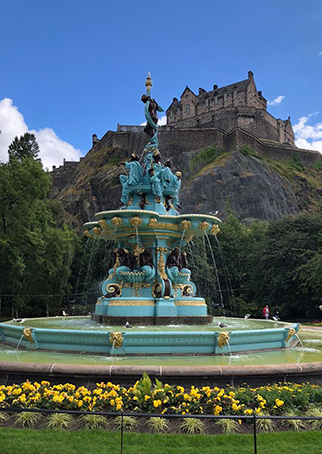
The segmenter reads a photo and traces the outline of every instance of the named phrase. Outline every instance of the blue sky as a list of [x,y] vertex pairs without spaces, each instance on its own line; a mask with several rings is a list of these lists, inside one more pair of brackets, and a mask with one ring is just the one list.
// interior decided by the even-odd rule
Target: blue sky
[[301,1],[275,0],[178,1],[146,2],[96,0],[90,1],[75,0],[63,1],[13,0],[1,4],[0,51],[1,58],[0,85],[0,160],[6,160],[5,150],[11,137],[29,130],[36,132],[42,151],[45,165],[60,164],[63,157],[74,159],[87,152],[91,145],[91,136],[94,132],[100,137],[108,130],[115,130],[117,122],[124,124],[139,124],[144,121],[143,106],[140,101],[147,72],[151,71],[154,84],[152,93],[165,110],[174,96],[179,97],[187,84],[196,93],[200,85],[208,91],[215,84],[221,86],[247,78],[247,70],[253,70],[257,87],[269,101],[284,96],[280,102],[268,108],[274,116],[284,119],[290,115],[301,146],[322,149],[322,2],[318,0]]

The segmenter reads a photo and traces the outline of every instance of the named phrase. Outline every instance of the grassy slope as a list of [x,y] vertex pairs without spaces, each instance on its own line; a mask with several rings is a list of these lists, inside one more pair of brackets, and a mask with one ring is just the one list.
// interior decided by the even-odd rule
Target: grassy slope
[[[0,454],[23,454],[27,453],[38,454],[97,454],[116,453],[120,452],[120,433],[114,433],[98,430],[92,431],[84,430],[73,432],[67,432],[60,430],[29,430],[0,428],[0,435],[1,439]],[[158,435],[131,433],[126,433],[124,437],[124,454],[135,454],[139,453],[150,454],[193,454],[201,452],[205,454],[212,454],[216,452],[223,452],[227,454],[248,454],[253,453],[253,440],[252,435]],[[317,454],[322,452],[322,432],[302,432],[298,433],[288,432],[258,435],[258,451],[262,454],[270,454],[278,449],[278,454],[304,454]]]
[[[315,190],[322,189],[322,163],[318,159],[311,169],[302,164],[300,154],[287,159],[275,160],[259,155],[246,147],[242,147],[240,152],[247,156],[255,158],[261,161],[263,166],[267,168],[275,171],[280,175],[288,180],[293,188],[299,199],[304,199],[311,209],[315,209],[320,207],[320,197]],[[214,146],[202,150],[193,156],[189,163],[191,174],[188,179],[188,183],[194,179],[201,176],[216,167],[224,166],[227,160],[231,156],[232,152],[228,153],[218,149]],[[194,169],[200,161],[205,164],[194,173]]]

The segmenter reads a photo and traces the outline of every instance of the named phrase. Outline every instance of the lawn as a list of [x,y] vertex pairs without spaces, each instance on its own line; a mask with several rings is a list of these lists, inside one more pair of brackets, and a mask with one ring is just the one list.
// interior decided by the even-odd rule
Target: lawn
[[[61,430],[50,430],[14,429],[0,428],[0,435],[1,443],[0,454],[23,454],[27,453],[38,454],[114,454],[120,452],[120,432],[108,432],[101,430],[83,430],[68,432]],[[193,454],[197,453],[208,454],[220,453],[231,454],[250,454],[254,452],[252,435],[176,435],[125,433],[123,454]],[[258,454],[270,454],[278,450],[278,454],[318,454],[322,452],[322,432],[281,432],[269,434],[258,434]]]

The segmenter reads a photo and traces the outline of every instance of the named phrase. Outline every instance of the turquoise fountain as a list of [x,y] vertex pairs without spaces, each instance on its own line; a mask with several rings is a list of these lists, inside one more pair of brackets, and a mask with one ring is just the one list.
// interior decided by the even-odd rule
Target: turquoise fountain
[[[298,324],[262,329],[223,331],[211,324],[213,317],[207,314],[207,306],[204,299],[196,296],[196,286],[192,280],[185,248],[195,236],[217,235],[220,231],[220,219],[215,216],[199,214],[179,214],[180,205],[179,196],[182,174],[178,171],[173,173],[171,159],[163,162],[158,147],[158,123],[157,111],[163,111],[155,100],[151,98],[151,78],[149,74],[146,83],[147,92],[141,98],[145,105],[146,131],[151,141],[145,146],[141,159],[133,154],[129,162],[123,163],[127,171],[127,175],[121,175],[122,193],[121,201],[123,206],[118,210],[100,212],[95,215],[95,221],[84,224],[84,234],[94,240],[113,240],[115,244],[114,263],[101,287],[101,295],[97,301],[92,319],[99,324],[108,325],[110,330],[98,326],[95,330],[57,329],[32,327],[32,319],[23,326],[12,323],[0,323],[1,341],[29,349],[36,349],[103,354],[117,356],[140,355],[212,355],[288,348],[297,344]],[[206,329],[190,329],[189,325],[207,325]],[[144,329],[126,329],[136,325],[143,326]],[[149,325],[160,325],[158,329],[144,328]],[[162,329],[162,325],[172,325],[174,329]],[[174,325],[187,325],[186,329],[178,329]],[[112,328],[119,324],[118,330]]]
[[196,287],[191,278],[191,272],[188,267],[187,253],[182,251],[194,236],[207,235],[216,235],[220,230],[218,225],[221,221],[215,216],[195,214],[181,215],[177,211],[179,207],[179,193],[181,185],[181,172],[171,172],[172,163],[169,159],[163,164],[158,147],[157,124],[157,111],[162,111],[161,107],[149,96],[152,84],[150,74],[146,80],[147,94],[142,96],[142,100],[145,104],[146,131],[151,139],[144,149],[141,160],[134,153],[129,162],[124,163],[129,175],[121,175],[122,193],[121,201],[124,205],[120,210],[100,212],[95,215],[96,221],[85,223],[85,233],[88,237],[97,239],[114,240],[117,246],[115,250],[114,265],[101,287],[101,296],[97,302],[93,319],[100,323],[109,324],[141,324],[145,325],[194,324],[205,324],[212,321],[212,317],[207,314],[207,306],[204,299],[195,297]]

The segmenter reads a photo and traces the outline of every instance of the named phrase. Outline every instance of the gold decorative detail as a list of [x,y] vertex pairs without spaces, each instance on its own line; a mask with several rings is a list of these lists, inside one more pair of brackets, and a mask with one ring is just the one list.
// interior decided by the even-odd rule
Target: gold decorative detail
[[288,335],[285,341],[287,342],[296,334],[296,330],[293,328],[289,328],[288,331]]
[[151,75],[149,71],[148,74],[145,84],[145,85],[147,89],[147,90],[148,95],[151,89],[153,84],[151,79]]
[[136,284],[130,283],[124,283],[123,287],[126,288],[130,288],[134,287],[141,288],[148,288],[150,287],[150,283],[144,282],[140,283],[134,283]]
[[182,220],[181,223],[181,227],[185,230],[190,229],[191,227],[191,221],[187,220]]
[[174,302],[176,306],[206,306],[206,305],[205,301],[183,300],[175,300]]
[[218,341],[218,345],[221,349],[222,348],[227,345],[228,345],[230,336],[228,332],[222,332],[219,334]]
[[100,219],[98,222],[98,223],[101,228],[101,229],[105,230],[109,229],[109,225],[108,225],[106,220],[104,219]]
[[88,237],[91,238],[92,238],[92,237],[88,229],[84,231],[83,234]]
[[156,250],[159,255],[158,266],[158,270],[159,274],[162,279],[168,279],[168,277],[165,270],[165,264],[163,254],[166,254],[167,250],[167,248],[165,247],[157,247]]
[[117,349],[121,347],[122,347],[123,342],[123,338],[122,333],[118,332],[112,332],[110,335],[109,339],[112,345]]
[[157,223],[154,227],[155,229],[160,230],[168,230],[179,231],[179,229],[178,225],[169,223]]
[[[107,285],[106,289],[107,293],[106,296],[111,298],[116,296],[119,297],[122,295],[122,284],[112,283],[111,283]],[[111,296],[107,295],[110,294],[111,294]]]
[[95,235],[100,235],[101,231],[102,231],[100,227],[94,227],[92,230]]
[[135,258],[138,265],[139,265],[140,261],[140,255],[143,251],[144,253],[144,248],[142,248],[139,244],[135,244],[135,246],[133,248],[133,254]]
[[112,218],[111,221],[113,225],[117,227],[122,225],[122,218],[121,218],[117,216],[116,216]]
[[23,330],[23,334],[25,338],[30,342],[28,343],[34,343],[33,335],[32,330],[31,328],[24,328]]
[[139,226],[142,222],[142,219],[140,217],[136,216],[130,219],[130,224],[135,227]]
[[162,288],[162,284],[159,282],[154,282],[153,286],[152,287],[152,294],[154,298],[160,298],[161,296]]
[[128,206],[132,205],[133,201],[133,197],[131,194],[127,203],[127,207]]
[[120,300],[116,299],[118,300],[112,300],[109,302],[109,306],[154,306],[155,304],[153,300]]
[[101,298],[98,298],[96,302],[96,305],[99,305],[101,302]]
[[217,235],[220,231],[220,229],[218,225],[217,224],[213,224],[211,228],[208,233],[208,234],[213,235]]
[[206,231],[210,224],[206,221],[203,221],[199,223],[198,229],[201,230]]
[[156,218],[151,218],[149,222],[148,226],[152,228],[156,228],[155,227],[157,223],[158,222]]
[[155,196],[155,202],[157,203],[161,203],[161,198],[159,196]]

